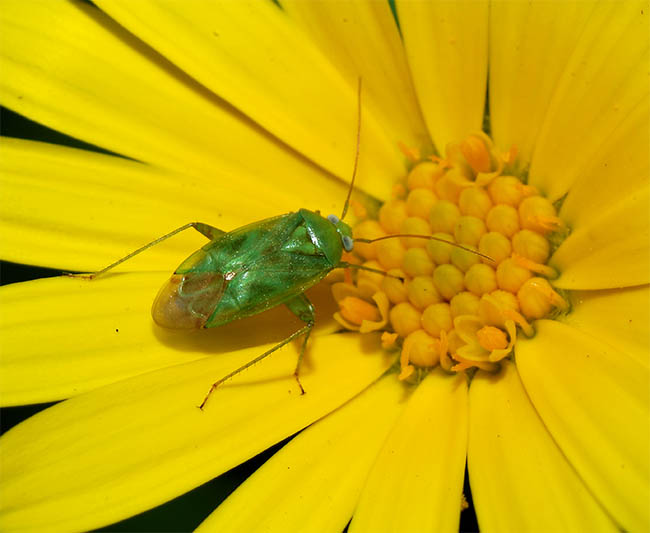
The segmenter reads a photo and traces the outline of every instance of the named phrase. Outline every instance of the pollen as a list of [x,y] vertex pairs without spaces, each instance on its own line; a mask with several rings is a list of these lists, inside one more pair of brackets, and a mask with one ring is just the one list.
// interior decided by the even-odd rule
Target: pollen
[[416,151],[408,151],[411,168],[402,181],[396,184],[392,198],[379,208],[376,219],[366,218],[355,225],[353,237],[367,239],[395,236],[375,243],[355,245],[356,260],[351,262],[381,271],[389,275],[359,270],[332,290],[341,310],[335,315],[342,326],[361,332],[382,331],[381,341],[383,349],[399,352],[399,380],[416,381],[429,369],[439,365],[447,372],[497,371],[502,360],[513,356],[518,338],[535,335],[535,321],[568,312],[569,306],[563,294],[553,288],[552,281],[559,273],[547,264],[565,229],[554,204],[525,182],[525,176],[513,174],[513,170],[523,167],[515,161],[516,150],[499,151],[485,133],[477,133],[447,147],[444,156],[430,156],[415,160]]

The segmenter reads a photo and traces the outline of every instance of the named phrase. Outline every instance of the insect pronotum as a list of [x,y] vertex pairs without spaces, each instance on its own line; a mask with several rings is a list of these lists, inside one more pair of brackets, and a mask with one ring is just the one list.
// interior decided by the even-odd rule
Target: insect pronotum
[[[300,369],[309,337],[314,325],[315,309],[304,293],[335,268],[348,267],[385,273],[381,271],[342,261],[342,253],[353,251],[354,243],[351,227],[343,221],[348,209],[358,167],[361,124],[361,79],[359,79],[356,148],[352,176],[341,216],[331,215],[324,217],[319,213],[303,209],[256,222],[228,232],[200,222],[188,223],[154,240],[97,272],[79,275],[87,279],[94,279],[134,256],[187,229],[194,228],[211,241],[183,261],[159,292],[152,306],[152,318],[160,327],[172,329],[197,329],[217,327],[264,311],[283,304],[302,321],[306,324],[272,348],[213,383],[199,406],[202,410],[212,393],[223,383],[300,336],[304,337],[293,374],[302,393],[306,393],[299,379]],[[400,234],[371,239],[356,239],[357,242],[370,243],[389,238],[410,237],[441,241],[490,259],[476,251],[446,240],[424,235]]]

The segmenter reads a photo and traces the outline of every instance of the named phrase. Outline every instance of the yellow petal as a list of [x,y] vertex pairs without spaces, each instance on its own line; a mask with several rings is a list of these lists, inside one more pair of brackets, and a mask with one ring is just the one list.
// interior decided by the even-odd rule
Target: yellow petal
[[604,143],[570,189],[559,213],[562,219],[571,226],[578,227],[615,203],[632,194],[647,183],[650,175],[650,116],[649,109],[650,99],[646,98],[636,106]]
[[465,377],[461,375],[451,376],[435,370],[418,386],[385,443],[369,475],[349,529],[351,532],[408,531],[457,531],[459,522],[466,450],[467,428],[467,389]]
[[625,352],[639,363],[650,368],[650,332],[648,328],[650,321],[650,288],[645,286],[603,291],[581,291],[572,293],[572,312],[563,317],[562,321],[577,329],[594,337],[599,340]]
[[[306,184],[326,182],[325,174],[273,138],[119,26],[95,7],[79,2],[52,2],[48,0],[35,0],[31,2],[7,2],[0,13],[0,68],[3,72],[0,96],[4,105],[21,114],[64,133],[140,161],[237,186],[241,190],[279,190],[291,195],[295,191],[307,191]],[[355,130],[352,126],[343,144],[351,169]],[[354,91],[350,90],[346,100],[349,118],[337,117],[354,123],[356,112]]]
[[404,388],[393,375],[389,375],[340,408],[301,433],[258,470],[200,525],[198,531],[237,532],[338,531],[342,531],[352,515],[369,470],[388,432],[401,410],[406,396]]
[[406,56],[396,23],[388,3],[371,0],[359,0],[344,2],[307,2],[300,0],[283,0],[282,7],[308,34],[335,66],[349,78],[360,76],[363,81],[363,107],[376,116],[395,146],[400,142],[410,147],[425,148],[430,143],[414,90],[411,84]]
[[650,496],[649,453],[650,445],[649,408],[650,388],[647,368],[639,364],[624,353],[569,326],[555,321],[542,320],[537,322],[537,335],[529,340],[522,339],[517,343],[516,359],[522,382],[531,401],[551,435],[590,491],[625,531],[646,531],[650,526]]
[[[347,182],[351,174],[356,147],[357,119],[357,81],[362,72],[356,71],[338,72],[330,62],[331,58],[323,54],[285,13],[271,2],[247,2],[188,0],[182,3],[150,1],[119,1],[97,2],[104,11],[189,75],[274,135],[319,165]],[[364,180],[360,174],[358,185],[386,198],[394,179],[404,170],[396,142],[390,142],[372,108],[364,111],[360,168],[363,174],[373,176],[374,180]],[[377,65],[381,58],[373,57],[369,62]]]
[[583,28],[595,6],[593,2],[572,2],[556,3],[534,2],[491,2],[490,7],[490,66],[489,70],[490,114],[491,129],[496,145],[505,150],[514,145],[517,149],[517,157],[525,166],[529,162],[539,130],[558,82],[572,53]]
[[301,395],[292,374],[298,348],[282,350],[217,389],[203,412],[197,408],[212,381],[260,353],[257,347],[156,371],[111,385],[61,403],[15,427],[2,437],[0,459],[3,481],[0,491],[0,519],[4,531],[88,530],[120,520],[166,501],[199,485],[242,462],[328,413],[357,394],[382,374],[391,363],[380,354],[379,335],[372,335],[373,342],[366,352],[351,350],[339,335],[330,335],[312,344],[300,377],[307,394]]
[[469,134],[482,128],[487,78],[488,23],[488,3],[483,1],[441,2],[414,2],[406,0],[396,2],[398,16],[414,84],[428,130],[439,152],[444,153],[447,143],[464,139]]
[[477,373],[470,387],[469,404],[469,421],[468,466],[473,499],[482,531],[618,531],[616,526],[589,492],[582,481],[553,440],[526,394],[514,365],[507,360],[502,362],[502,370],[497,374]]
[[[4,138],[0,144],[0,187],[2,194],[0,205],[0,238],[3,244],[3,259],[24,263],[81,271],[98,270],[151,241],[191,221],[201,221],[228,231],[248,223],[288,211],[287,197],[280,189],[265,195],[263,188],[245,193],[226,181],[196,179],[115,157],[43,143]],[[194,230],[189,230],[137,256],[123,266],[131,270],[172,270],[194,250],[206,243],[206,238]],[[327,207],[346,194],[336,187],[322,187],[323,204]]]
[[[553,96],[540,129],[530,167],[529,183],[539,188],[552,200],[562,197],[576,179],[582,175],[598,152],[606,147],[607,140],[639,103],[648,97],[647,73],[649,44],[647,1],[630,1],[597,3],[582,32],[560,79],[555,86]],[[588,4],[580,9],[591,9],[592,4]]]
[[561,276],[552,282],[557,287],[571,289],[604,289],[647,284],[650,280],[650,219],[647,215],[650,211],[650,186],[642,187],[598,216],[593,216],[589,221],[585,220],[580,226],[573,228],[573,232],[556,251],[548,263],[559,271]]
[[[207,330],[180,332],[164,330],[153,323],[150,310],[156,294],[171,273],[150,273],[108,275],[89,281],[71,278],[56,278],[6,286],[1,289],[0,337],[2,341],[2,354],[0,358],[0,398],[3,405],[17,405],[57,400],[77,395],[104,385],[153,370],[212,356],[219,357],[230,351],[250,347],[258,355],[264,352],[263,344],[279,342],[304,325],[284,308],[277,308],[264,314]],[[312,336],[331,333],[336,327],[331,318],[333,307],[327,284],[321,284],[307,293],[316,310],[316,328]]]

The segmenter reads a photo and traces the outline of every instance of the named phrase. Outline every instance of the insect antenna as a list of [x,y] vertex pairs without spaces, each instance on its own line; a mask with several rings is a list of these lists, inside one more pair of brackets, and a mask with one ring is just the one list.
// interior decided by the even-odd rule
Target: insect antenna
[[497,263],[494,259],[487,255],[457,243],[433,236],[412,234],[398,234],[394,235],[383,236],[373,239],[354,238],[354,243],[372,243],[383,240],[400,237],[411,238],[419,238],[437,241],[448,244],[484,258],[494,263]]
[[362,270],[376,273],[381,274],[387,277],[398,279],[404,282],[404,277],[396,275],[390,274],[382,270],[347,262],[340,262],[336,267],[347,268],[355,268],[359,270]]
[[[357,105],[358,109],[357,122],[356,149],[352,176],[344,206],[340,220],[344,219],[348,210],[358,168],[358,164],[360,151],[360,139],[362,116],[361,96],[362,88],[362,79],[360,76],[358,80]],[[371,243],[387,239],[399,237],[418,238],[433,240],[448,244],[484,258],[494,263],[494,259],[482,253],[457,243],[433,236],[409,234],[399,234],[380,237],[375,239],[368,239],[356,238],[353,242],[366,243]],[[348,264],[345,266],[383,273],[384,272],[352,264]],[[400,277],[384,274],[390,277]]]
[[360,76],[358,80],[357,108],[358,106],[357,124],[356,147],[353,171],[351,180],[348,192],[340,220],[344,219],[347,213],[351,196],[354,186],[358,165],[360,149],[360,139],[361,117],[361,102],[362,80]]

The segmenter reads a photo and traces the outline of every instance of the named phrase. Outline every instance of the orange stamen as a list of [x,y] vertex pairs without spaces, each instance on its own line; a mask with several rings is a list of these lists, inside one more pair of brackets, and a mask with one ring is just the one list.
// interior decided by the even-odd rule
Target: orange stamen
[[402,351],[400,355],[400,363],[401,371],[398,377],[399,380],[402,381],[408,378],[414,371],[414,366],[409,364],[409,355],[411,348],[412,343],[408,342],[408,336],[402,348]]
[[501,155],[501,160],[505,163],[503,164],[508,164],[514,162],[518,152],[517,146],[513,144],[508,151],[502,154]]
[[390,348],[395,345],[398,337],[398,333],[391,333],[384,331],[381,336],[381,340],[382,348],[386,349]]
[[502,311],[503,316],[514,321],[518,325],[522,328],[522,330],[527,337],[532,337],[534,333],[534,329],[532,327],[523,316],[517,311],[510,309],[506,309]]
[[413,162],[417,162],[421,159],[421,155],[420,150],[414,147],[409,147],[401,141],[398,143],[398,147],[407,158],[408,159]]
[[508,340],[504,331],[498,328],[491,326],[485,326],[480,329],[476,333],[479,344],[486,350],[488,351],[505,349],[508,345]]
[[537,225],[540,229],[546,232],[558,231],[563,227],[563,223],[561,219],[557,217],[553,216],[540,215],[536,215],[532,217],[533,223]]
[[491,169],[491,160],[489,151],[482,139],[472,135],[460,143],[460,149],[467,162],[475,173],[488,173]]
[[351,296],[347,296],[340,301],[338,303],[341,310],[341,316],[352,324],[361,325],[364,320],[375,321],[380,320],[381,316],[377,307],[359,298]]
[[555,279],[558,275],[557,271],[553,268],[547,265],[537,263],[531,260],[516,253],[512,253],[512,258],[518,265],[531,271],[542,275],[550,279]]
[[454,359],[460,361],[450,369],[455,372],[460,372],[466,370],[470,368],[475,367],[488,372],[494,372],[499,369],[499,365],[495,363],[482,361],[473,361],[464,359],[460,356],[454,355]]
[[436,155],[430,155],[429,158],[433,162],[438,164],[441,169],[447,169],[452,167],[453,165],[446,159]]

